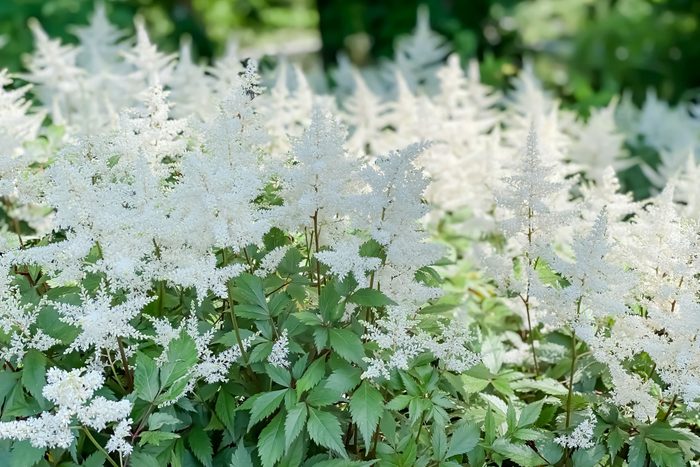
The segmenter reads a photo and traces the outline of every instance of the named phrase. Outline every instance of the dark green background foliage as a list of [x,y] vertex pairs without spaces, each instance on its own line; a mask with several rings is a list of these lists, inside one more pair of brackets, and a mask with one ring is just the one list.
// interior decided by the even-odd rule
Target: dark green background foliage
[[[684,98],[696,98],[700,82],[700,24],[700,2],[691,0],[539,0],[527,2],[512,0],[245,0],[116,0],[107,2],[110,19],[124,29],[130,30],[133,16],[138,12],[146,18],[155,40],[166,50],[174,50],[182,33],[193,36],[195,51],[207,59],[222,49],[229,34],[234,31],[249,43],[262,35],[283,32],[285,37],[295,34],[321,32],[323,61],[330,66],[340,50],[347,49],[357,62],[366,63],[391,54],[395,38],[413,30],[418,3],[426,3],[430,9],[432,26],[451,41],[453,49],[465,59],[476,57],[482,61],[483,80],[498,86],[505,86],[508,78],[518,72],[525,58],[531,56],[539,76],[562,97],[564,103],[582,110],[607,102],[613,94],[629,89],[637,102],[642,101],[648,87],[654,87],[664,99],[674,101]],[[38,17],[50,35],[73,41],[68,26],[85,22],[93,6],[93,0],[5,0],[0,3],[0,31],[6,43],[0,50],[0,65],[15,70],[21,66],[20,55],[31,50],[31,35],[26,26],[27,18]]]

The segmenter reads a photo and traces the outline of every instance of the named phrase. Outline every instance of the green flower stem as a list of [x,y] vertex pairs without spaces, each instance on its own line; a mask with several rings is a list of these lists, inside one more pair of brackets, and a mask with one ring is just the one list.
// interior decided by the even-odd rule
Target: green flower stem
[[83,426],[83,430],[88,438],[96,448],[104,454],[111,465],[115,467],[119,467],[119,465],[111,458],[109,454],[95,439],[90,432],[88,428]]
[[[318,222],[318,209],[312,217],[313,221],[313,238],[315,246],[315,253],[319,253],[320,249],[319,233]],[[321,283],[320,264],[317,257],[315,259],[316,273],[316,286],[318,295],[320,296],[321,290]]]
[[117,336],[117,341],[120,355],[122,362],[123,368],[126,376],[128,393],[130,393],[133,389],[133,383],[134,383],[132,374],[130,369],[121,338]]
[[669,405],[668,409],[664,415],[661,419],[661,421],[666,421],[669,417],[674,407],[677,400],[678,395],[676,394],[675,394],[669,404]]

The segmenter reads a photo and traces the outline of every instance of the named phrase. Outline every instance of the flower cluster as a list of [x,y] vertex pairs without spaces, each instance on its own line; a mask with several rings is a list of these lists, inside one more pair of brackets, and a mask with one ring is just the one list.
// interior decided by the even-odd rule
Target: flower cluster
[[[104,384],[104,378],[99,373],[77,369],[69,371],[52,368],[47,372],[47,383],[43,389],[43,396],[56,405],[54,412],[43,412],[36,417],[10,422],[0,422],[0,437],[18,440],[29,440],[34,447],[56,448],[67,448],[74,442],[75,436],[72,424],[76,419],[82,425],[100,431],[104,430],[109,424],[119,422],[119,426],[127,422],[133,404],[127,400],[113,401],[101,396],[95,396],[95,392]],[[126,456],[131,452],[131,445],[115,440],[124,436],[115,428],[113,438],[114,450]]]
[[[589,408],[573,431],[570,423],[576,391],[606,388],[591,406],[609,404],[638,423],[651,423],[667,403],[665,422],[676,404],[700,405],[700,261],[699,121],[696,109],[668,106],[650,93],[642,109],[617,99],[583,119],[563,107],[541,87],[529,63],[504,93],[481,84],[476,62],[464,69],[421,11],[415,32],[397,43],[395,61],[360,70],[341,57],[332,95],[315,88],[301,69],[285,60],[261,77],[254,61],[241,62],[233,46],[209,67],[194,63],[186,40],[178,54],[164,54],[151,42],[141,19],[131,40],[108,22],[103,6],[98,6],[89,25],[75,29],[79,44],[69,46],[49,37],[37,22],[30,23],[37,45],[20,77],[31,85],[12,89],[7,72],[0,72],[0,190],[8,220],[0,231],[0,354],[11,381],[22,380],[8,402],[18,419],[0,423],[0,439],[29,440],[34,447],[67,449],[75,442],[77,422],[87,434],[112,429],[106,452],[150,456],[148,448],[173,441],[172,454],[158,454],[166,464],[189,448],[204,466],[213,463],[209,431],[222,430],[221,446],[237,445],[231,463],[250,464],[240,426],[247,424],[263,466],[268,467],[313,442],[345,457],[344,445],[362,438],[368,455],[407,448],[387,434],[372,436],[396,418],[419,430],[407,438],[418,444],[430,418],[433,446],[448,446],[441,436],[452,414],[440,374],[461,373],[450,392],[471,403],[468,384],[488,368],[488,385],[511,397],[510,381],[536,375],[530,386],[560,396],[562,387],[549,384],[565,372],[566,405],[541,400],[564,411],[547,451],[593,448],[598,416]],[[508,436],[544,441],[533,425],[542,407],[510,410],[498,397],[486,393],[488,403],[503,413],[504,423],[495,423],[491,409],[474,411],[492,439],[503,424],[510,429],[495,441],[492,461],[500,464],[507,453],[526,460],[527,446],[512,450]],[[625,192],[621,171],[637,165],[649,183],[649,198]],[[495,335],[474,325],[473,309],[490,319],[521,327]],[[64,354],[46,373],[46,384],[32,372],[45,373],[36,356]],[[659,164],[642,163],[633,152],[643,146],[659,153]],[[24,391],[56,406],[22,406]],[[502,321],[495,310],[504,304],[512,315]],[[448,452],[460,450],[455,430]],[[518,371],[500,371],[503,364],[518,366]],[[253,427],[272,416],[262,432]],[[469,464],[486,463],[480,452]],[[26,98],[30,86],[37,106]]]

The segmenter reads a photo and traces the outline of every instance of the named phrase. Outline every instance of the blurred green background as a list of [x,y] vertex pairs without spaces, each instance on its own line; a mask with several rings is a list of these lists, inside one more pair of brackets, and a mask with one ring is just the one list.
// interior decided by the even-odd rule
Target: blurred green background
[[[483,80],[497,86],[505,86],[507,79],[520,69],[524,58],[530,57],[538,74],[565,104],[582,110],[606,103],[613,94],[628,90],[639,103],[650,86],[663,98],[673,102],[683,98],[696,98],[700,89],[700,0],[686,0],[380,0],[105,0],[110,19],[126,31],[131,30],[134,15],[140,14],[146,19],[153,38],[164,50],[176,50],[180,35],[187,34],[192,37],[195,51],[201,59],[207,60],[221,52],[229,36],[235,34],[243,46],[269,45],[265,50],[274,50],[274,44],[288,44],[297,38],[306,38],[307,52],[313,52],[315,43],[327,68],[332,65],[339,51],[350,49],[350,55],[359,63],[371,63],[380,57],[391,56],[395,38],[412,30],[415,24],[417,4],[424,3],[429,6],[432,27],[449,39],[453,48],[464,60],[475,57],[482,61]],[[93,0],[0,0],[0,66],[18,70],[21,66],[21,55],[32,50],[32,39],[26,24],[29,17],[37,17],[50,35],[73,42],[69,25],[86,23],[94,4]]]

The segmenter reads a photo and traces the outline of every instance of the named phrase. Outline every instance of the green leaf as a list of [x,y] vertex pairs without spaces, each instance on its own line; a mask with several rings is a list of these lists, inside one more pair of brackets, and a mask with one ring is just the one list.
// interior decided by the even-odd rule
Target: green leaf
[[369,461],[365,462],[361,461],[351,461],[344,459],[332,459],[319,462],[314,462],[313,467],[369,467],[373,465],[375,461]]
[[537,440],[535,444],[539,453],[544,458],[551,464],[556,464],[562,457],[564,452],[561,446],[556,443],[551,439],[545,439],[541,440]]
[[629,437],[626,432],[617,427],[613,427],[608,435],[607,444],[610,451],[611,458],[614,458],[621,449],[624,444]]
[[521,428],[526,426],[533,425],[538,419],[543,407],[544,401],[539,401],[526,405],[522,410],[519,417],[517,426]]
[[327,345],[329,333],[328,328],[324,327],[318,327],[313,330],[314,345],[315,344],[317,350],[320,351],[324,349]]
[[381,292],[375,289],[365,288],[356,291],[348,298],[348,302],[354,303],[362,306],[375,307],[381,307],[389,305],[395,305],[396,303]]
[[506,419],[507,424],[509,433],[510,432],[512,432],[517,426],[516,418],[515,409],[512,403],[507,406]]
[[261,321],[268,320],[270,316],[267,310],[262,308],[258,305],[245,303],[240,303],[234,306],[234,310],[237,317],[254,320]]
[[646,453],[646,447],[644,441],[644,437],[641,435],[637,435],[631,441],[627,459],[629,467],[642,467],[645,465]]
[[162,441],[166,441],[179,438],[180,436],[179,434],[175,433],[159,431],[143,431],[139,436],[139,446],[144,446],[142,445],[149,444],[159,446]]
[[273,347],[273,343],[268,341],[269,342],[263,342],[255,346],[249,354],[249,362],[253,363],[262,362],[266,360],[271,353]]
[[15,441],[12,446],[12,455],[11,457],[12,467],[29,467],[33,466],[43,458],[45,453],[45,449],[32,446],[29,441]]
[[141,399],[150,402],[154,401],[159,391],[160,387],[158,377],[158,369],[154,360],[142,353],[138,353],[136,359],[136,366],[134,372],[134,380],[135,394]]
[[342,399],[342,393],[328,387],[324,384],[319,384],[310,391],[305,401],[310,405],[317,407],[327,406],[333,404]]
[[238,276],[234,282],[234,287],[232,291],[233,298],[240,304],[246,304],[255,305],[262,309],[266,316],[266,320],[269,312],[262,281],[259,277],[247,273],[243,273]]
[[534,390],[543,392],[546,394],[556,396],[562,396],[567,394],[568,390],[562,383],[551,378],[543,378],[539,380],[533,380],[525,379],[511,382],[510,387],[516,391],[525,391]]
[[218,396],[215,407],[215,413],[219,419],[230,432],[234,432],[234,415],[237,404],[236,400],[227,391],[221,391]]
[[148,421],[148,430],[157,430],[165,425],[170,426],[177,425],[181,423],[179,419],[169,414],[161,412],[150,414]]
[[191,336],[183,331],[179,338],[170,341],[166,354],[166,362],[160,368],[160,384],[162,388],[167,388],[177,381],[182,380],[192,369],[196,364],[198,359],[198,355],[195,343]]
[[160,463],[158,461],[154,456],[147,454],[144,452],[135,451],[130,457],[129,462],[130,465],[142,467],[160,467]]
[[517,464],[524,467],[533,467],[543,465],[543,459],[531,448],[525,445],[517,445],[510,442],[503,438],[496,439],[491,447],[494,451],[513,461]]
[[282,456],[285,449],[285,438],[284,417],[283,413],[278,413],[261,432],[259,436],[257,445],[258,449],[258,453],[263,467],[272,467]]
[[657,466],[672,467],[681,467],[686,465],[682,453],[678,448],[674,448],[647,438],[645,440],[648,451],[651,458]]
[[251,409],[251,417],[248,426],[248,430],[257,423],[270,415],[278,408],[282,401],[286,392],[289,390],[285,389],[281,389],[275,391],[267,392],[260,395],[254,402]]
[[312,388],[317,384],[318,384],[325,374],[325,360],[323,357],[317,359],[313,362],[310,365],[306,370],[303,376],[297,381],[296,390],[299,395]]
[[42,390],[46,382],[45,376],[46,372],[46,357],[39,351],[31,349],[24,355],[23,362],[23,367],[21,379],[22,384],[29,392],[32,396],[42,403],[46,401],[42,394]]
[[102,452],[96,451],[85,459],[80,465],[83,467],[102,467],[105,465],[106,457]]
[[361,370],[355,367],[346,366],[335,369],[326,381],[325,386],[340,393],[347,393],[357,386],[361,380]]
[[296,439],[303,429],[305,425],[308,413],[307,407],[305,403],[298,403],[296,406],[289,410],[286,417],[284,426],[285,436],[285,448],[288,449],[292,442]]
[[213,458],[213,450],[211,441],[207,433],[199,426],[194,426],[187,439],[191,450],[195,457],[203,464],[207,467],[211,467]]
[[288,368],[278,366],[269,364],[265,364],[265,371],[268,376],[276,383],[284,387],[290,387],[292,377],[290,372]]
[[448,448],[447,443],[447,437],[443,428],[441,427],[433,427],[432,432],[431,440],[432,454],[432,458],[436,460],[441,461],[445,458]]
[[494,416],[493,409],[491,404],[489,404],[486,415],[484,420],[484,424],[485,442],[489,445],[493,443],[496,438],[496,424]]
[[530,428],[521,428],[516,430],[511,434],[512,438],[520,440],[529,441],[533,441],[537,440],[542,439],[547,435],[541,430]]
[[355,333],[347,329],[330,329],[329,333],[331,346],[333,350],[337,352],[340,357],[351,363],[362,364],[365,356],[364,348],[360,339]]
[[344,309],[341,305],[341,298],[332,283],[331,283],[322,288],[319,298],[319,311],[325,322],[332,322],[341,317]]
[[467,393],[478,393],[482,391],[490,384],[490,380],[477,378],[469,375],[464,374],[458,376],[461,380],[463,389]]
[[350,410],[353,422],[356,423],[365,442],[365,446],[366,452],[369,452],[370,442],[379,422],[384,406],[384,400],[380,391],[367,381],[364,381],[354,392],[350,400]]
[[[180,399],[189,381],[188,378],[181,378],[177,380],[168,388],[157,397],[155,401],[156,405],[160,405],[165,403],[179,399],[178,403],[183,402],[183,399]],[[185,398],[184,401],[188,401]]]
[[321,318],[317,314],[307,311],[297,312],[292,315],[297,318],[300,322],[307,326],[313,327],[320,326],[322,322]]
[[595,467],[599,462],[606,455],[606,451],[603,445],[599,444],[589,449],[577,449],[572,456],[572,458],[575,467]]
[[459,426],[452,435],[446,457],[447,458],[457,455],[461,455],[470,452],[478,443],[480,439],[480,428],[474,423],[470,421]]
[[658,441],[679,441],[688,439],[687,435],[681,432],[677,431],[666,422],[657,421],[650,426],[649,428],[645,430],[645,437]]
[[16,385],[20,376],[20,374],[8,371],[0,371],[0,403],[9,395]]
[[414,397],[406,394],[402,394],[397,396],[386,404],[386,408],[390,410],[396,411],[400,411],[406,408],[409,404],[414,398]]
[[243,444],[241,442],[238,446],[232,455],[229,467],[254,467],[250,454]]
[[347,459],[347,454],[342,443],[342,433],[339,421],[335,416],[327,412],[324,412],[314,408],[309,408],[309,413],[307,426],[307,430],[311,438],[316,444],[329,449],[337,453]]

